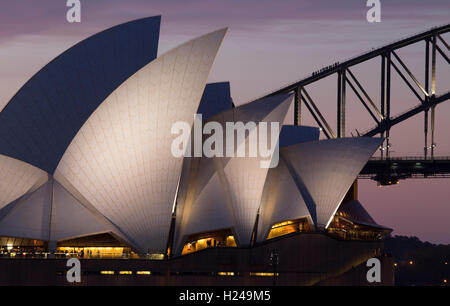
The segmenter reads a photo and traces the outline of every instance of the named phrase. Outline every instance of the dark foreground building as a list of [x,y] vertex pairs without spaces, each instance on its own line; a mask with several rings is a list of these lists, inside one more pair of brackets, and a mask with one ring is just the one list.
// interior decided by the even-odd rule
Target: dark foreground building
[[[154,17],[123,24],[95,35],[69,49],[47,65],[25,84],[0,113],[0,254],[0,279],[2,284],[65,284],[66,260],[78,256],[82,262],[82,284],[217,285],[260,285],[276,283],[282,285],[367,284],[365,261],[375,256],[382,260],[384,284],[392,284],[392,262],[384,256],[382,240],[390,230],[377,224],[357,201],[355,178],[382,141],[375,138],[349,138],[319,140],[319,128],[283,125],[293,96],[281,95],[261,99],[236,107],[232,102],[228,83],[205,84],[227,29],[222,29],[191,40],[156,58],[160,17]],[[188,129],[187,137],[182,137],[183,127]],[[209,152],[204,149],[209,142]]]

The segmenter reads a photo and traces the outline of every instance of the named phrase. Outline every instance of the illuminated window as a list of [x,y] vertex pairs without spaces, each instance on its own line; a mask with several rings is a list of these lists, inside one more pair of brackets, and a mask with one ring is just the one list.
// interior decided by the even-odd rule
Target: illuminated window
[[131,275],[132,273],[132,271],[119,271],[119,274],[122,275]]
[[148,254],[147,257],[152,260],[164,260],[164,256],[166,255],[158,253],[154,253],[152,254]]
[[4,236],[0,236],[0,252],[17,253],[17,255],[24,255],[39,251],[42,252],[46,250],[48,246],[46,241],[38,240],[23,238],[19,238]]
[[218,272],[218,275],[221,276],[233,276],[235,275],[234,272]]
[[231,247],[237,247],[237,244],[236,244],[234,236],[230,236],[232,235],[226,237],[226,245],[224,246]]
[[182,255],[183,255],[199,251],[207,248],[218,247],[237,247],[235,239],[230,228],[225,230],[221,230],[193,235],[188,238],[188,242],[184,246],[182,251]]
[[390,231],[387,229],[380,228],[368,225],[357,224],[350,220],[343,217],[337,213],[327,230],[328,234],[334,237],[345,240],[380,240],[387,235]]
[[96,258],[94,257],[103,258],[116,258],[124,256],[124,252],[126,248],[122,247],[76,247],[67,246],[63,247],[57,247],[57,253],[61,254],[65,254],[68,256],[78,256],[90,258]]
[[113,271],[100,271],[100,274],[105,275],[113,275],[116,273]]
[[268,235],[267,239],[271,239],[277,237],[293,233],[300,232],[306,232],[310,231],[309,226],[309,225],[306,218],[301,219],[280,222],[273,225]]
[[139,275],[151,275],[151,271],[137,271],[136,274]]
[[264,277],[268,277],[279,276],[279,273],[263,272],[250,272],[249,276],[250,275],[251,276]]

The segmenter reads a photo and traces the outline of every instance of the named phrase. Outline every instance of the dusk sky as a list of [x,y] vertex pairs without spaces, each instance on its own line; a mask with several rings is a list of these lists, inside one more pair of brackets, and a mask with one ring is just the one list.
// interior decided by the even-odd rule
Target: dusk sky
[[[229,29],[208,81],[230,81],[233,100],[238,105],[248,102],[280,87],[296,81],[325,66],[358,55],[370,49],[450,22],[450,2],[446,0],[381,0],[381,23],[369,23],[366,19],[367,6],[364,0],[329,1],[323,0],[306,1],[298,0],[82,0],[81,23],[67,23],[65,0],[3,0],[0,5],[0,109],[4,106],[23,84],[42,67],[61,52],[88,36],[117,24],[144,17],[162,15],[159,54],[197,36],[225,27]],[[399,185],[379,188],[374,181],[359,181],[359,199],[378,223],[391,227],[396,235],[413,235],[430,242],[450,244],[450,180],[429,179],[401,181]],[[392,129],[392,148],[394,155],[423,155],[423,115],[421,114]],[[336,125],[336,79],[333,77],[307,89],[332,126]],[[450,101],[437,106],[436,121],[436,155],[450,156]],[[374,123],[348,88],[347,135],[373,127]],[[379,101],[380,62],[378,58],[352,69],[375,101]],[[393,70],[392,115],[416,106],[419,102]],[[422,83],[424,78],[424,42],[397,52]],[[444,59],[438,55],[437,95],[449,90],[450,69]],[[306,115],[301,124],[315,125],[310,116]],[[450,43],[449,33],[442,36]],[[292,111],[287,123],[292,123]]]

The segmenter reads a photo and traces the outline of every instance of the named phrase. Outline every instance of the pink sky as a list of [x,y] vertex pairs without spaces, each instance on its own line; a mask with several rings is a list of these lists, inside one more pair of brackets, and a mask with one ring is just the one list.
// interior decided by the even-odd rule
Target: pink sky
[[[144,0],[82,0],[82,22],[78,24],[67,24],[65,0],[16,0],[1,4],[0,15],[0,108],[4,106],[24,82],[54,57],[78,41],[106,28],[127,21],[143,17],[162,15],[159,54],[193,37],[227,26],[230,30],[221,49],[210,77],[210,81],[230,81],[234,102],[239,105],[301,78],[322,67],[359,54],[370,49],[449,22],[450,4],[447,0],[418,1],[382,0],[381,23],[368,23],[365,18],[367,9],[364,1],[350,0],[346,1],[252,0],[188,0]],[[413,235],[431,242],[450,244],[450,180],[404,180],[398,186],[378,188],[374,181],[360,181],[360,199],[378,223],[394,228],[394,234]],[[419,115],[396,127],[391,131],[394,155],[417,155],[423,153],[423,116]],[[332,78],[310,87],[309,91],[331,124],[335,126],[335,102],[336,80]],[[436,126],[437,155],[450,155],[449,129],[450,101],[437,107]],[[352,69],[376,102],[379,95],[379,58]],[[347,133],[372,127],[373,123],[352,94],[348,94]],[[419,103],[398,77],[393,76],[392,113],[396,114]],[[423,80],[423,63],[424,43],[397,52],[419,80]],[[437,94],[448,91],[449,67],[438,55],[437,82]],[[303,123],[312,125],[314,121],[306,114]],[[450,42],[450,35],[446,34],[445,38]]]

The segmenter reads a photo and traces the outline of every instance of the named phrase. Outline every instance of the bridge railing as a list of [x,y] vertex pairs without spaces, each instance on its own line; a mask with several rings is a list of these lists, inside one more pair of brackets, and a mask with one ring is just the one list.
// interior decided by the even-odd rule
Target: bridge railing
[[373,51],[385,48],[389,46],[393,45],[417,36],[428,32],[437,29],[447,26],[447,24],[443,24],[441,25],[432,27],[425,31],[417,32],[414,33],[409,35],[406,35],[394,41],[388,42],[379,46],[368,49],[364,52],[359,53],[358,55],[349,57],[347,58],[343,61],[341,63],[349,62],[353,60],[363,56]]
[[450,160],[450,156],[435,156],[431,159],[432,158],[425,159],[424,156],[396,156],[392,157],[372,157],[371,156],[370,161],[375,161],[394,160],[402,161],[403,160],[408,161],[412,160],[413,162],[414,160],[421,161],[440,160]]
[[[368,54],[374,51],[380,50],[389,46],[397,44],[405,40],[416,37],[416,36],[421,35],[433,30],[442,28],[448,26],[448,24],[444,24],[432,27],[425,31],[417,32],[413,34],[408,35],[394,41],[388,42],[383,44],[376,47],[373,47],[357,54],[343,59],[339,61],[334,61],[333,63],[345,64]],[[292,86],[293,85],[301,82],[312,76],[312,73],[308,73],[294,82],[284,86],[280,86],[265,93],[256,99],[265,97],[270,94],[284,89]],[[320,70],[325,67],[319,67],[316,71]],[[253,99],[251,100],[244,103],[247,103],[253,101]]]

